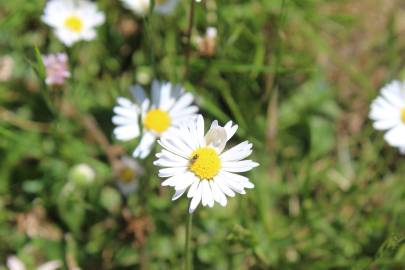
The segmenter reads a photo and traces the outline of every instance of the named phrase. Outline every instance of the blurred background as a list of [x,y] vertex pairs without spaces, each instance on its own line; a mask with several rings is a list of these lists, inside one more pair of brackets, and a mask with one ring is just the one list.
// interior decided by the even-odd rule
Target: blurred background
[[[207,120],[234,121],[240,126],[232,145],[248,138],[254,145],[253,159],[262,165],[246,174],[256,186],[245,195],[230,198],[227,207],[198,208],[194,216],[193,241],[193,269],[405,269],[405,172],[404,159],[397,150],[386,145],[382,133],[374,130],[368,118],[369,104],[378,94],[380,87],[393,79],[405,79],[405,3],[401,0],[244,0],[222,1],[206,0],[196,4],[188,73],[185,77],[189,1],[181,0],[171,15],[155,14],[146,18],[139,17],[124,8],[120,1],[96,0],[98,8],[106,13],[106,23],[98,28],[97,39],[65,48],[40,18],[47,1],[1,0],[0,9],[0,269],[7,269],[7,257],[16,256],[30,269],[52,260],[59,260],[63,269],[182,269],[187,199],[171,202],[172,189],[159,186],[161,182],[152,163],[154,156],[138,162],[143,169],[123,170],[137,142],[121,143],[112,136],[112,109],[118,96],[130,97],[129,86],[138,83],[147,89],[154,78],[183,84],[193,94]],[[38,75],[38,55],[65,51],[68,55],[71,77],[61,88],[46,87]],[[205,36],[208,27],[216,27],[216,36]],[[122,184],[132,184],[132,189],[123,189]]]

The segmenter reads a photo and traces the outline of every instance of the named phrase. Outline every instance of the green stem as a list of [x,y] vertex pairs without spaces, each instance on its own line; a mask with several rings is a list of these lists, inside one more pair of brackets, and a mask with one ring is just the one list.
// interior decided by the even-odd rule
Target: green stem
[[188,27],[186,35],[187,40],[186,41],[185,63],[185,73],[184,78],[187,78],[189,70],[189,66],[191,49],[191,40],[192,32],[194,21],[195,0],[189,0],[191,1],[190,4],[189,16]]
[[184,270],[192,270],[192,259],[191,244],[192,224],[192,213],[189,213],[187,217],[186,235],[185,239],[184,266]]

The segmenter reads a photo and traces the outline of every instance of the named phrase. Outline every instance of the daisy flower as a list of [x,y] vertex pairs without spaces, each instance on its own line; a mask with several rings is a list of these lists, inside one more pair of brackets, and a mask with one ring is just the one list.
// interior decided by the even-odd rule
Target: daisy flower
[[[121,97],[117,98],[118,106],[114,107],[115,114],[111,121],[118,126],[113,130],[115,137],[119,140],[126,141],[134,139],[140,135],[140,125],[142,126],[142,138],[133,153],[134,157],[144,158],[149,155],[156,140],[161,136],[171,127],[176,127],[181,123],[191,118],[195,118],[198,110],[197,106],[191,105],[193,101],[193,96],[189,93],[185,93],[183,88],[179,85],[173,85],[168,82],[159,82],[155,80],[152,83],[152,90],[151,101],[146,95],[142,87],[137,85],[130,89],[137,103],[134,103],[128,99]],[[142,122],[139,126],[138,119],[139,114]]]
[[68,66],[68,56],[64,53],[58,53],[56,54],[51,54],[44,56],[43,57],[43,61],[46,71],[46,77],[45,81],[47,85],[54,85],[59,86],[64,84],[65,80],[71,76]]
[[53,28],[56,35],[65,46],[70,46],[76,42],[81,40],[85,40],[87,41],[95,39],[96,35],[95,27],[104,23],[105,19],[104,13],[98,11],[96,4],[86,0],[50,0],[45,7],[43,16],[41,20]]
[[[7,266],[9,270],[26,270],[27,268],[25,265],[18,257],[14,256],[9,256],[7,259]],[[54,261],[50,261],[37,267],[36,269],[39,270],[53,270],[60,269],[62,266],[61,262],[56,260]]]
[[247,178],[236,173],[246,172],[259,165],[259,164],[250,160],[245,160],[252,152],[252,144],[247,141],[242,142],[226,151],[224,151],[226,144],[232,137],[235,133],[238,127],[230,121],[223,127],[219,126],[217,121],[212,122],[210,129],[204,136],[204,122],[203,118],[200,114],[196,120],[187,122],[179,127],[171,129],[159,140],[159,144],[163,147],[162,151],[156,155],[158,158],[154,163],[155,165],[163,168],[159,170],[159,177],[168,178],[162,182],[162,186],[171,186],[175,188],[175,193],[171,200],[175,200],[180,197],[188,190],[187,197],[191,199],[189,210],[191,214],[201,202],[203,206],[213,207],[215,201],[224,207],[227,203],[227,196],[233,197],[235,193],[245,194],[245,188],[253,188],[254,186]]
[[[130,10],[137,15],[142,16],[146,15],[149,11],[151,3],[151,0],[121,0],[126,8]],[[155,0],[155,4],[154,11],[158,13],[163,15],[167,15],[171,13],[179,2],[179,0]]]
[[384,137],[388,144],[399,149],[405,155],[405,82],[393,81],[381,89],[381,95],[375,99],[371,105],[371,110],[369,116],[374,122],[373,125],[375,129],[387,131]]
[[123,156],[121,159],[121,167],[120,167],[116,182],[118,187],[122,194],[126,196],[137,189],[139,177],[143,175],[144,172],[142,167],[138,164],[135,159],[131,158],[132,157]]

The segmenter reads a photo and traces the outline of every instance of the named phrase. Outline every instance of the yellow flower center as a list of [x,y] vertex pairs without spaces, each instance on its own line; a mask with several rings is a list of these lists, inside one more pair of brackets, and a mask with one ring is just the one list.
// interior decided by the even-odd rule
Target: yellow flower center
[[162,133],[167,130],[170,126],[171,123],[171,119],[168,113],[164,111],[158,109],[154,109],[149,111],[146,115],[144,119],[144,127],[150,130],[154,131],[158,133]]
[[135,171],[129,168],[125,168],[120,171],[120,175],[119,179],[123,182],[127,183],[132,182],[135,178]]
[[73,15],[67,17],[64,22],[64,26],[70,30],[70,31],[78,33],[83,29],[83,23],[82,19],[77,16]]
[[190,162],[189,169],[197,176],[201,179],[205,179],[210,180],[218,174],[221,165],[221,161],[217,153],[213,148],[207,147],[199,148],[193,152],[190,158]]
[[405,125],[405,106],[402,110],[401,115],[402,120]]

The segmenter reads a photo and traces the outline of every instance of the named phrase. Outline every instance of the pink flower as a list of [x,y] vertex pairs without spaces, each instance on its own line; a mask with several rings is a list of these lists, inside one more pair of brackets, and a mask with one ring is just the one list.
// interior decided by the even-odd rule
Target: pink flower
[[47,85],[57,85],[59,86],[64,84],[66,78],[69,78],[71,75],[69,71],[68,64],[68,58],[66,54],[64,53],[58,53],[56,54],[51,54],[44,56],[43,57],[43,62],[45,66],[46,70],[46,77],[45,81]]

